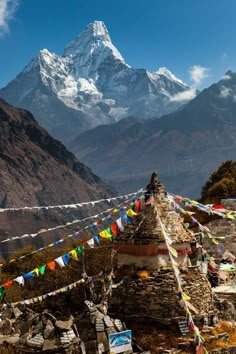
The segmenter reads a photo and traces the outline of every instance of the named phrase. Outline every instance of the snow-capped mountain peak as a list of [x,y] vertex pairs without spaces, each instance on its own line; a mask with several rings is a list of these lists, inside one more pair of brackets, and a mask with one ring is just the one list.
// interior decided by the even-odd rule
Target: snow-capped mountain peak
[[107,28],[103,22],[101,21],[93,21],[95,22],[89,24],[78,36],[75,40],[70,43],[69,44],[65,49],[65,55],[72,54],[70,55],[75,55],[77,52],[81,50],[81,46],[83,47],[87,44],[92,41],[101,41],[106,44],[111,43],[111,39]]
[[182,81],[182,80],[178,78],[169,70],[165,67],[160,67],[156,72],[156,74],[165,76],[166,77],[170,80],[173,81],[177,82],[185,86],[187,86],[187,84]]
[[65,48],[64,52],[64,56],[71,56],[73,60],[77,73],[77,77],[83,77],[87,78],[89,77],[95,79],[94,74],[97,70],[100,65],[104,63],[108,57],[112,58],[119,61],[126,65],[124,59],[116,47],[112,44],[110,36],[108,31],[105,25],[102,21],[96,21],[89,24],[81,34]]
[[94,22],[89,24],[85,29],[85,30],[80,33],[76,39],[67,45],[64,51],[65,56],[66,55],[72,55],[72,56],[76,55],[81,52],[81,50],[95,42],[101,42],[106,45],[108,46],[113,43],[111,43],[111,39],[108,31],[105,25],[102,21],[96,21]]
[[[127,64],[118,50],[113,44],[105,24],[101,20],[89,24],[81,34],[65,48],[63,55],[56,54],[45,49],[41,50],[38,54],[13,81],[0,91],[0,96],[9,102],[32,111],[41,124],[55,136],[65,142],[79,134],[80,132],[101,124],[110,123],[123,118],[129,115],[144,118],[154,118],[172,112],[181,106],[182,102],[178,95],[190,89],[166,68],[161,68],[156,72],[150,72],[144,69],[134,69]],[[173,100],[173,97],[178,97],[178,100]]]

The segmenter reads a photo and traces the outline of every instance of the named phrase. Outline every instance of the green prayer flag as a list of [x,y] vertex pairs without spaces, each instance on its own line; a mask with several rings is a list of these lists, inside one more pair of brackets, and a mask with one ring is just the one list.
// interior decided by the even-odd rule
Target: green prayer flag
[[131,207],[131,209],[135,212],[136,212],[136,208],[134,203]]
[[2,287],[0,287],[0,298],[1,300],[4,296],[4,288]]
[[185,204],[190,204],[192,202],[190,200],[186,198],[187,199],[183,199],[182,202]]
[[38,267],[38,271],[40,275],[44,275],[46,267],[46,264]]
[[109,227],[107,227],[106,230],[108,234],[110,237],[111,239],[113,235],[111,228]]
[[84,247],[80,246],[79,246],[75,249],[78,255],[80,255],[84,253]]

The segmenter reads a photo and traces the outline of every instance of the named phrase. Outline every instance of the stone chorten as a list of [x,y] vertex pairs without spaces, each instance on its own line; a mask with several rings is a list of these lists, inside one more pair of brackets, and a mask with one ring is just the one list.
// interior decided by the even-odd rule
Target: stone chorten
[[190,243],[192,236],[183,226],[183,222],[179,214],[174,211],[170,201],[166,196],[163,185],[159,182],[156,171],[151,176],[151,182],[146,186],[147,190],[145,197],[147,204],[150,202],[140,214],[134,219],[133,224],[127,225],[124,230],[114,241],[114,246],[118,251],[118,258],[119,266],[126,265],[133,265],[137,268],[144,268],[156,270],[170,265],[170,261],[168,256],[168,252],[161,228],[160,220],[165,226],[167,232],[173,241],[173,246],[178,253],[177,261],[181,267],[187,267],[187,256],[191,251]]
[[155,320],[161,324],[170,325],[180,319],[184,319],[186,314],[184,309],[180,306],[175,278],[164,237],[161,228],[160,220],[164,225],[168,235],[173,240],[172,247],[177,251],[178,255],[176,259],[181,275],[183,289],[190,297],[194,317],[200,320],[207,317],[210,322],[216,313],[213,303],[212,289],[206,276],[200,273],[199,267],[190,266],[188,255],[191,251],[190,245],[192,237],[191,233],[186,230],[180,215],[174,211],[170,201],[167,197],[164,188],[159,181],[155,171],[148,186],[145,196],[146,205],[142,212],[134,218],[133,224],[127,225],[114,242],[114,246],[118,254],[117,281],[122,280],[122,285],[114,289],[110,310],[124,319],[149,320]]

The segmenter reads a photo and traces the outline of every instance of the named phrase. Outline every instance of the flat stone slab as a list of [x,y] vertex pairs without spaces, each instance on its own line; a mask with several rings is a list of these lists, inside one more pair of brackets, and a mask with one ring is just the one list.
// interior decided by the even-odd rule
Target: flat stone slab
[[115,327],[119,330],[117,331],[122,331],[123,330],[123,326],[121,321],[119,319],[115,319],[114,322]]
[[100,319],[96,319],[95,324],[96,332],[104,332],[105,327],[104,326],[104,322]]
[[236,294],[236,287],[235,287],[231,285],[220,285],[220,286],[213,288],[212,289],[213,292],[217,293],[221,293]]
[[34,337],[26,340],[27,345],[30,347],[34,348],[39,349],[43,346],[44,342],[44,340],[42,336],[43,335],[38,334]]

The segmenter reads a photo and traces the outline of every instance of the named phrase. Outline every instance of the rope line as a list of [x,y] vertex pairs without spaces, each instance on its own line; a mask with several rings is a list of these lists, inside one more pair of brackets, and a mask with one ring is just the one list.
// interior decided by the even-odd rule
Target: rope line
[[66,208],[75,208],[82,207],[85,205],[90,205],[94,206],[96,204],[104,202],[110,202],[114,200],[120,199],[127,198],[131,196],[139,193],[143,191],[143,189],[141,189],[136,192],[123,195],[115,197],[101,199],[92,201],[76,203],[72,204],[56,205],[42,206],[38,206],[28,207],[28,206],[16,208],[15,207],[11,208],[0,208],[0,212],[13,211],[18,211],[23,210],[21,211],[30,210],[37,210],[46,209],[44,210],[59,208],[61,209]]
[[[57,230],[63,228],[86,221],[93,218],[96,218],[101,215],[115,209],[116,208],[125,203],[125,202],[123,202],[119,204],[118,205],[96,214],[85,218],[81,219],[72,220],[71,222],[67,222],[66,224],[57,225],[57,226],[46,229],[41,229],[35,233],[26,233],[22,235],[19,235],[8,238],[1,241],[0,242],[0,243],[4,243],[13,241],[29,237],[31,237],[33,238],[39,235],[41,235],[45,233]],[[129,202],[133,197],[134,196],[136,196],[140,193],[136,192],[133,194],[132,194],[132,198],[127,199],[126,202]],[[141,191],[140,194],[142,193]]]

